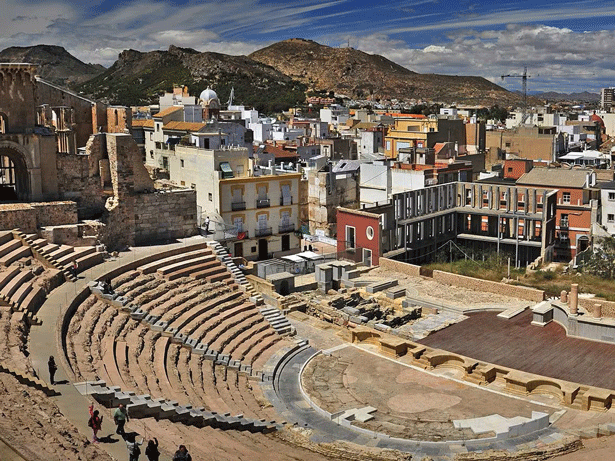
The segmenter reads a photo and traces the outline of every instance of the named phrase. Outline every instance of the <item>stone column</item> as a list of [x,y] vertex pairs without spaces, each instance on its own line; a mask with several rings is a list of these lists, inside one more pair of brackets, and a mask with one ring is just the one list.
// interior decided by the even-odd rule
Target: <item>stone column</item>
[[594,304],[593,311],[593,317],[598,319],[602,317],[602,305],[600,304]]
[[569,302],[570,313],[573,315],[577,315],[578,311],[578,284],[574,283],[575,284],[571,284],[571,289],[570,293]]
[[568,294],[566,290],[562,290],[560,296],[560,301],[563,303],[568,303]]

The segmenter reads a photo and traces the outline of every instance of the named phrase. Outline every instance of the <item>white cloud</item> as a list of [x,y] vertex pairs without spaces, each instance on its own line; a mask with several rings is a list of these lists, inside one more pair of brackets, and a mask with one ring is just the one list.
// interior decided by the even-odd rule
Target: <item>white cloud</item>
[[459,75],[479,75],[506,87],[515,89],[520,86],[520,79],[513,79],[502,82],[500,76],[506,74],[521,74],[526,65],[530,76],[527,87],[537,91],[558,89],[567,92],[586,89],[595,92],[609,81],[615,82],[615,66],[612,59],[612,51],[615,47],[615,31],[574,32],[570,29],[536,25],[528,26],[511,25],[502,30],[476,31],[466,30],[453,35],[450,41],[420,49],[405,46],[403,41],[381,34],[353,38],[356,47],[370,53],[381,54],[401,65],[417,72]]

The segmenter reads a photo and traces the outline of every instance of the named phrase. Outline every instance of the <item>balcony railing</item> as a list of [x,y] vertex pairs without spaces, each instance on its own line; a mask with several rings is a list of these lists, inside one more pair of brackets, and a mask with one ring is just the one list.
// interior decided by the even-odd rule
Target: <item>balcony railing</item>
[[293,232],[295,229],[295,227],[294,223],[289,223],[287,224],[280,224],[279,227],[279,233],[284,233]]
[[270,207],[270,199],[266,198],[268,199],[257,199],[256,203],[256,207],[259,208],[263,208]]
[[245,210],[246,208],[246,203],[243,201],[239,202],[232,202],[231,205],[232,211]]
[[280,197],[280,206],[286,206],[291,205],[293,204],[293,200],[292,196],[288,197]]
[[560,222],[560,228],[568,228],[569,226],[569,221],[566,219],[561,219]]
[[259,227],[255,229],[255,237],[262,237],[272,235],[272,228],[270,227]]

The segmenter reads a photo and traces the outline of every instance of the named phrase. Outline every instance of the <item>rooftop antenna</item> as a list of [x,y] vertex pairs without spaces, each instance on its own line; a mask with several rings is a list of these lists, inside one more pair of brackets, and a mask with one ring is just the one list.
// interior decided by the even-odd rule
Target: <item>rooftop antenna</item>
[[521,78],[522,80],[523,103],[522,108],[522,116],[521,125],[525,124],[526,118],[528,117],[527,108],[527,79],[531,77],[527,75],[527,66],[525,66],[523,74],[519,75],[520,74],[512,74],[502,75],[501,78],[503,80],[508,77],[509,78]]
[[234,95],[234,87],[232,87],[229,97],[229,99],[227,103],[227,109],[230,110],[231,110],[231,106],[233,101]]

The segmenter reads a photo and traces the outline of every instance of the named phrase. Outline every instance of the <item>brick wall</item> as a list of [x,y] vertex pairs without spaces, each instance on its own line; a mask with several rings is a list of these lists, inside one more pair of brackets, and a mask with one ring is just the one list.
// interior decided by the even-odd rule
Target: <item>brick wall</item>
[[544,300],[544,292],[540,290],[497,282],[489,281],[460,275],[436,270],[433,270],[433,279],[438,282],[453,286],[457,286],[479,291],[487,292],[524,299],[535,302],[540,302]]
[[401,262],[386,258],[381,257],[379,261],[381,268],[401,273],[405,275],[416,277],[420,276],[420,266],[410,264]]
[[137,195],[135,199],[135,243],[137,244],[149,241],[163,240],[187,237],[197,233],[197,224],[196,190],[179,190],[169,192]]

